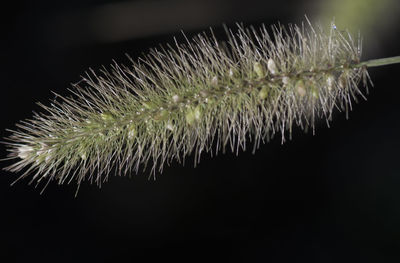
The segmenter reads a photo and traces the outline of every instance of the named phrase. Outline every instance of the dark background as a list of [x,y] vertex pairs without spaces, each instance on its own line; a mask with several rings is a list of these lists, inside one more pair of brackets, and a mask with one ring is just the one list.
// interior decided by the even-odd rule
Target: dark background
[[[293,140],[281,145],[279,137],[264,145],[254,155],[244,151],[237,157],[230,153],[212,158],[205,155],[197,169],[189,163],[183,167],[175,163],[153,181],[144,173],[127,177],[114,177],[99,190],[95,185],[82,184],[78,197],[74,198],[76,186],[50,184],[44,194],[24,180],[10,187],[19,174],[0,172],[0,262],[181,262],[400,262],[400,193],[399,140],[400,124],[399,86],[400,64],[369,70],[375,85],[367,99],[355,105],[348,121],[343,114],[337,114],[331,128],[321,124],[315,136],[296,131]],[[53,96],[50,91],[68,95],[69,83],[74,82],[89,68],[97,69],[115,61],[128,64],[125,52],[134,57],[161,43],[171,42],[181,28],[190,36],[213,25],[218,36],[223,38],[221,24],[242,21],[247,24],[299,22],[305,13],[316,16],[322,1],[124,1],[112,6],[117,1],[27,1],[2,6],[0,63],[1,113],[1,138],[10,135],[5,130],[40,109],[34,102],[48,102]],[[387,27],[365,37],[366,58],[400,55],[400,19],[394,18]],[[1,157],[6,156],[5,147],[1,145]],[[394,0],[392,8],[399,10]]]

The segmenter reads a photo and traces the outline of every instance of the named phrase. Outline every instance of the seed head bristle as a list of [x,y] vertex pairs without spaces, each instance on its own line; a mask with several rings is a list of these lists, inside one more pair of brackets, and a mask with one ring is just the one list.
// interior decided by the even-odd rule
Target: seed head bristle
[[151,174],[160,171],[173,160],[184,162],[186,156],[195,153],[195,164],[199,161],[202,153],[223,151],[229,146],[234,153],[245,148],[249,137],[254,144],[254,149],[277,133],[281,134],[283,142],[286,133],[291,133],[293,126],[298,126],[303,129],[314,128],[317,119],[325,119],[329,124],[334,108],[347,111],[351,108],[352,100],[363,94],[358,87],[359,82],[368,78],[366,67],[352,67],[360,62],[361,50],[360,41],[355,42],[350,34],[333,29],[326,33],[320,28],[314,28],[308,25],[273,26],[271,36],[264,25],[258,30],[238,25],[237,31],[227,30],[229,39],[226,45],[218,42],[212,32],[200,34],[184,43],[152,50],[144,57],[132,62],[130,67],[114,63],[109,70],[103,69],[99,74],[92,70],[77,84],[71,89],[72,97],[57,96],[50,106],[40,104],[47,113],[34,115],[33,119],[22,122],[8,139],[9,156],[16,159],[15,163],[5,169],[15,172],[25,169],[22,178],[33,172],[32,181],[39,182],[44,179],[62,184],[74,180],[79,184],[86,179],[99,185],[107,180],[111,170],[121,176],[151,165]]

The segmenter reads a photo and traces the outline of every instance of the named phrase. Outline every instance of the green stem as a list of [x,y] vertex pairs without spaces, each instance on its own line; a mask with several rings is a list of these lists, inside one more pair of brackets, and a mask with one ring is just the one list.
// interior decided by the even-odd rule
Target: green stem
[[354,67],[358,68],[359,67],[365,66],[370,67],[375,67],[387,65],[393,64],[400,63],[400,56],[394,56],[396,57],[382,58],[378,59],[374,59],[362,62],[353,66]]

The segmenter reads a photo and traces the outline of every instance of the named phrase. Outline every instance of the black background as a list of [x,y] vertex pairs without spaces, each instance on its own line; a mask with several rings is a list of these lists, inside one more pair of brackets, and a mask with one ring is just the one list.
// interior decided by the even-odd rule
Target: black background
[[[75,185],[50,185],[43,195],[25,180],[9,187],[18,174],[0,172],[0,262],[165,262],[169,261],[204,262],[399,262],[400,234],[400,193],[399,140],[400,124],[399,86],[400,64],[369,70],[375,86],[370,92],[367,100],[355,104],[348,121],[343,114],[337,114],[331,128],[321,124],[315,136],[296,131],[293,140],[281,145],[279,137],[264,145],[254,155],[249,152],[241,152],[238,157],[230,153],[212,158],[205,155],[196,169],[189,162],[184,167],[175,163],[153,181],[144,173],[127,177],[114,177],[100,189],[90,184],[82,184],[78,197],[74,199]],[[68,95],[69,83],[78,81],[81,74],[90,67],[94,69],[112,63],[112,59],[128,65],[124,52],[134,57],[161,43],[170,42],[186,24],[175,24],[170,30],[113,41],[103,41],[90,31],[84,11],[103,4],[108,1],[29,1],[2,7],[0,94],[1,138],[9,135],[5,128],[15,128],[14,123],[31,116],[33,110],[40,110],[35,101],[48,102],[53,96],[50,91]],[[205,20],[185,30],[189,36],[215,24],[218,37],[222,37],[220,24],[242,21],[248,24],[296,22],[312,5],[312,1],[273,1],[230,1],[221,20]],[[400,55],[399,40],[400,26],[393,26],[385,38],[379,52],[365,57]],[[143,16],[152,18],[146,24],[156,23],[158,18],[149,13]],[[1,146],[1,157],[6,156],[5,147]],[[181,15],[167,9],[171,17]]]

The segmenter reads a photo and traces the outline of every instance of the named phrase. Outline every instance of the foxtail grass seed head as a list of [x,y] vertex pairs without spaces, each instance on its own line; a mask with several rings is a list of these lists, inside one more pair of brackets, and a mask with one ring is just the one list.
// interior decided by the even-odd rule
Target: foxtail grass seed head
[[40,105],[47,113],[33,115],[33,119],[21,122],[6,140],[10,159],[16,161],[4,169],[14,172],[24,171],[19,179],[31,175],[32,182],[55,181],[59,184],[75,181],[79,184],[86,180],[101,185],[113,171],[116,175],[125,175],[150,166],[152,176],[174,161],[183,162],[189,154],[194,154],[196,165],[202,152],[217,152],[230,147],[232,151],[244,150],[250,135],[255,148],[278,133],[283,141],[295,125],[303,129],[314,128],[316,119],[324,119],[329,123],[335,107],[347,112],[352,100],[364,95],[358,84],[362,80],[365,88],[368,78],[367,67],[400,62],[399,57],[361,62],[361,41],[344,31],[332,28],[326,32],[319,27],[313,27],[309,22],[303,25],[275,26],[270,30],[263,26],[257,30],[238,25],[236,30],[227,30],[228,41],[225,45],[218,42],[212,32],[200,34],[185,43],[153,50],[127,67],[113,63],[111,70],[98,73],[91,71],[72,89],[73,97],[57,96],[50,106]]

